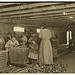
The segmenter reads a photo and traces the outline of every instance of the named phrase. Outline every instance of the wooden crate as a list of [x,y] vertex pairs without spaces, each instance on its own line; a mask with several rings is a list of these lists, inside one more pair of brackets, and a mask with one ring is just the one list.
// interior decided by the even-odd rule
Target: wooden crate
[[11,48],[9,51],[10,65],[11,63],[16,64],[20,64],[25,65],[28,61],[28,57],[27,59],[28,55],[28,48],[20,47],[22,48],[18,47],[13,47],[15,48]]
[[8,55],[8,51],[0,51],[0,71],[2,71],[7,67]]

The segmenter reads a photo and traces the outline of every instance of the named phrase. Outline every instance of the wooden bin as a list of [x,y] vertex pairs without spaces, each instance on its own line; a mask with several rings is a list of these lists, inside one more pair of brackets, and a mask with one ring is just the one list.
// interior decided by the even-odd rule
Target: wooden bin
[[10,48],[9,53],[10,63],[15,64],[20,64],[24,65],[29,62],[27,56],[28,58],[28,52],[29,48],[19,47],[13,47],[15,48]]
[[2,71],[7,67],[8,55],[8,51],[0,51],[0,71]]

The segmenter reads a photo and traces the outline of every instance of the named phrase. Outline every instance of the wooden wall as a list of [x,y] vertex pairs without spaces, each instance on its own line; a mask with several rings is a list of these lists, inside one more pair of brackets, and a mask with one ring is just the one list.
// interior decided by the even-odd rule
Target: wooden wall
[[12,30],[12,26],[10,24],[0,23],[0,32],[2,33],[6,33],[14,31]]
[[[50,31],[51,29],[52,35],[53,36],[56,34],[58,34],[58,42],[62,44],[64,44],[62,43],[66,44],[66,31],[69,29],[65,28],[53,27],[49,27]],[[12,34],[13,30],[13,27],[17,25],[12,26],[14,25],[10,24],[0,23],[0,32],[2,33],[6,33],[11,32]],[[39,27],[33,27],[21,26],[24,27],[26,29],[33,29],[34,32],[36,32],[36,29]]]

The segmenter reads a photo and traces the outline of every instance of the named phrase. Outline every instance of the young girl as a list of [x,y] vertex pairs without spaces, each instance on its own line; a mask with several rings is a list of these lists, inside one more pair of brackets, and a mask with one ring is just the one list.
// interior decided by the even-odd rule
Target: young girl
[[6,44],[5,46],[8,51],[9,49],[9,48],[18,46],[19,44],[19,43],[16,39],[15,37],[12,37]]
[[38,56],[38,44],[34,41],[32,40],[30,45],[29,46],[30,48],[28,58],[30,58],[33,66],[35,66],[37,62]]

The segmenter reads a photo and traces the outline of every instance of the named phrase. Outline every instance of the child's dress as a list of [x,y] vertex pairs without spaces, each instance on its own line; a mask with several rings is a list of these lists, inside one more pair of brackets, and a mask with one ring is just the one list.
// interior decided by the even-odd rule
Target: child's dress
[[29,45],[30,47],[29,53],[28,57],[32,59],[38,59],[38,45],[36,44],[31,44]]

